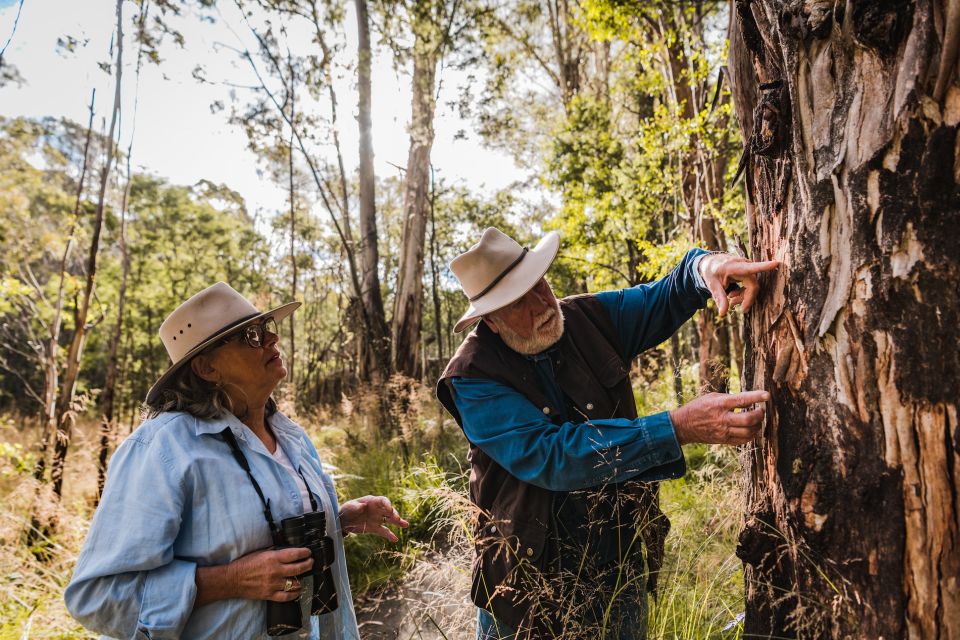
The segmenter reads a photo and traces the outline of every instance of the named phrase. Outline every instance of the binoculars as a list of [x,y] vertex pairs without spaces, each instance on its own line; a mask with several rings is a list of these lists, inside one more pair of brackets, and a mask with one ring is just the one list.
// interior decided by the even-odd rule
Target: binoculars
[[[297,577],[299,580],[308,576],[313,576],[313,589],[310,614],[317,615],[332,612],[338,608],[337,594],[331,567],[335,559],[333,539],[325,535],[325,514],[321,510],[281,520],[276,548],[304,547],[310,549],[314,562],[311,570]],[[302,624],[300,599],[288,602],[267,601],[267,631],[270,636],[284,635],[301,629]]]

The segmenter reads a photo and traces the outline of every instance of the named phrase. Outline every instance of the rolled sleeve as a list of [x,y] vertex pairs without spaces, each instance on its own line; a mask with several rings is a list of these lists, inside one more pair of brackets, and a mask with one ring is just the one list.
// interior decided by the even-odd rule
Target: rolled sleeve
[[181,526],[185,492],[185,470],[177,468],[155,443],[142,441],[133,436],[124,442],[112,459],[103,497],[94,517],[72,579],[63,596],[68,610],[88,629],[116,638],[179,638],[191,614],[196,596],[195,562],[174,557],[173,547]]
[[145,572],[141,608],[138,618],[138,632],[146,632],[145,638],[179,638],[188,617],[193,608],[197,591],[195,577],[197,565],[189,561],[175,559],[164,566]]
[[685,471],[685,463],[668,414],[664,412],[632,420],[621,418],[554,424],[520,393],[505,385],[490,380],[470,378],[453,378],[451,382],[454,398],[467,438],[518,479],[553,491],[571,491],[607,483],[635,479],[648,481],[680,477]]

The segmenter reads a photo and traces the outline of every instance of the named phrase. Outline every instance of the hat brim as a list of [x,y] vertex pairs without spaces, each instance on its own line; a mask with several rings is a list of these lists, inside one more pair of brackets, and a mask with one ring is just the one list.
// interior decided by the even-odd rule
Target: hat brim
[[154,401],[170,379],[179,369],[196,355],[226,335],[239,330],[263,318],[272,318],[278,323],[292,314],[303,303],[295,301],[253,316],[233,325],[229,325],[206,339],[188,352],[164,372],[147,393],[146,400],[148,404]]
[[454,326],[454,333],[462,332],[474,324],[484,315],[491,313],[512,303],[530,291],[546,273],[556,257],[560,244],[560,233],[553,231],[544,236],[534,249],[530,250],[523,259],[486,294],[474,301]]

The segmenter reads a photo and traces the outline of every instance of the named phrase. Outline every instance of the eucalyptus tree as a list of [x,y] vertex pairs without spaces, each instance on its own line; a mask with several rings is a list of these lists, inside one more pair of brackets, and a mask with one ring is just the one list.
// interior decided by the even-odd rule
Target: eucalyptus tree
[[744,163],[749,195],[746,211],[753,257],[783,260],[784,266],[749,317],[744,385],[772,392],[767,428],[757,447],[748,452],[747,519],[737,552],[746,564],[746,635],[769,637],[960,638],[960,428],[956,393],[960,386],[960,296],[956,295],[960,268],[956,246],[960,209],[957,138],[960,127],[960,87],[957,71],[960,36],[960,4],[954,1],[834,2],[791,3],[737,0],[730,49],[730,67],[737,109],[749,153]]
[[418,377],[423,311],[423,289],[426,231],[430,217],[431,191],[431,171],[430,156],[434,139],[433,125],[436,107],[438,66],[456,49],[468,51],[472,29],[476,23],[479,7],[469,0],[377,0],[373,4],[377,9],[380,31],[394,51],[398,65],[411,65],[411,114],[408,128],[410,141],[404,178],[403,213],[403,237],[399,270],[395,289],[391,330],[391,364],[394,371],[412,378]]

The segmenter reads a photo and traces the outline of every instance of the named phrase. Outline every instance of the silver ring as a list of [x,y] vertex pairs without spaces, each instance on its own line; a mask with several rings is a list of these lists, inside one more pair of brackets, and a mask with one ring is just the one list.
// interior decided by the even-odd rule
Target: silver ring
[[295,590],[295,583],[293,579],[287,578],[284,584],[283,589],[284,592],[291,592]]

